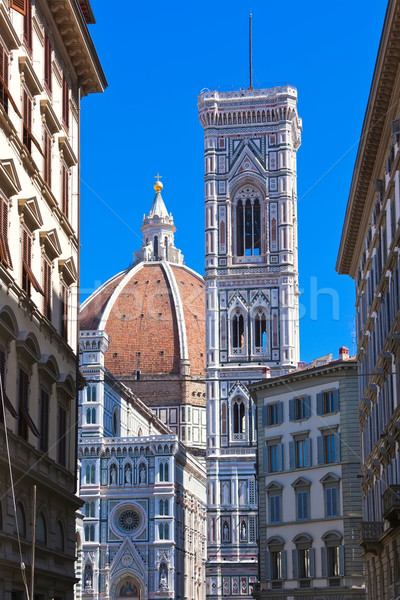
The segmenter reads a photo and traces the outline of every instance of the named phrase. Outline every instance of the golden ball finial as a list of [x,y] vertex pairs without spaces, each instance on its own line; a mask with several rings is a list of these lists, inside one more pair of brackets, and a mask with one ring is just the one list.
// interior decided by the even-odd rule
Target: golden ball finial
[[161,176],[158,173],[155,177],[157,180],[155,184],[154,183],[154,188],[156,192],[156,193],[160,193],[163,188],[163,184],[159,180]]

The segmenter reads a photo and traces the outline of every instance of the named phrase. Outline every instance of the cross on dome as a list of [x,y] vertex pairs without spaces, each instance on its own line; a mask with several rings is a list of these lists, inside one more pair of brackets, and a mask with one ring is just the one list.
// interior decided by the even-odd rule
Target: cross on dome
[[163,188],[163,184],[159,181],[162,176],[158,174],[155,177],[157,180],[155,184],[154,183],[154,188],[156,192],[156,193],[160,193]]

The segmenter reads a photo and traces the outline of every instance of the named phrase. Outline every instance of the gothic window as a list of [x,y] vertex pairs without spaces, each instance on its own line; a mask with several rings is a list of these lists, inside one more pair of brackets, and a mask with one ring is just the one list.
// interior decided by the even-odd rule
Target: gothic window
[[232,423],[233,421],[233,433],[240,434],[245,433],[245,422],[246,412],[245,405],[243,400],[238,399],[233,402],[232,410],[233,414]]
[[252,187],[247,187],[239,191],[235,199],[235,211],[234,218],[236,222],[236,256],[259,256],[261,253],[261,213],[260,194]]
[[36,542],[45,545],[47,544],[47,530],[45,518],[43,514],[44,513],[39,513],[36,524]]
[[256,314],[254,318],[254,344],[256,353],[265,352],[267,345],[267,318],[265,312],[261,309],[259,309]]
[[92,464],[88,464],[86,465],[85,476],[85,483],[88,484],[94,484],[95,482],[95,466],[92,462]]
[[159,502],[159,514],[165,516],[169,516],[169,503],[168,499],[160,499]]
[[94,408],[88,408],[86,412],[86,423],[89,424],[95,424],[97,420],[96,415],[96,409]]
[[168,239],[166,235],[164,240],[165,250],[165,257],[167,261],[168,259]]
[[164,461],[161,461],[159,467],[159,481],[162,482],[168,482],[169,480],[169,466],[168,462]]
[[153,249],[154,259],[157,260],[158,258],[159,251],[158,242],[158,236],[155,236],[154,239],[153,245]]
[[159,539],[162,540],[168,540],[169,538],[169,524],[167,523],[159,523]]
[[245,320],[243,314],[239,313],[233,315],[231,323],[232,333],[232,346],[234,354],[241,354],[245,352]]
[[[59,520],[57,520],[56,527],[56,548],[62,551],[64,551],[65,544],[64,533],[64,528],[62,522]],[[93,541],[94,539],[94,526],[92,526],[93,528]]]
[[88,517],[95,517],[95,505],[94,501],[90,501],[85,503],[85,516]]

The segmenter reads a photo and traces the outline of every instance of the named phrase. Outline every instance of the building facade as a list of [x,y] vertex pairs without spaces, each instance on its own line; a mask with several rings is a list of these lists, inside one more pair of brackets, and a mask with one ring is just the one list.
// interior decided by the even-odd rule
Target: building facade
[[175,227],[172,215],[168,213],[161,195],[162,185],[158,180],[154,187],[156,192],[149,214],[144,217],[142,229],[143,241],[142,248],[134,253],[133,266],[115,276],[104,284],[82,304],[80,316],[80,329],[106,331],[110,339],[110,349],[105,358],[105,366],[150,407],[193,452],[204,455],[206,443],[206,422],[204,369],[205,365],[205,316],[204,279],[185,265],[180,250],[174,246]]
[[354,170],[337,263],[337,272],[352,276],[356,286],[357,337],[357,358],[359,366],[359,421],[362,439],[362,463],[363,523],[360,527],[360,542],[363,548],[366,565],[367,598],[397,598],[400,594],[400,574],[399,565],[400,543],[399,515],[400,469],[398,425],[400,413],[400,312],[400,267],[398,250],[400,231],[399,223],[400,209],[400,119],[399,101],[400,95],[400,63],[397,49],[400,32],[400,2],[389,0]]
[[255,407],[245,386],[271,372],[278,375],[296,368],[299,358],[298,326],[296,153],[300,143],[301,121],[296,113],[297,91],[290,86],[261,90],[244,90],[226,93],[204,92],[198,98],[199,116],[205,135],[206,354],[208,526],[207,595],[215,597],[251,596],[253,585],[258,580],[256,460],[256,432]]
[[255,597],[259,599],[304,598],[364,599],[365,595],[361,550],[358,545],[358,525],[362,520],[360,480],[360,441],[358,433],[358,389],[357,366],[355,359],[349,359],[347,349],[340,348],[340,359],[317,366],[308,366],[292,373],[250,385],[250,389],[257,403],[258,427],[258,452],[260,583]]
[[79,436],[79,453],[80,471],[79,495],[84,500],[81,550],[79,560],[82,584],[76,589],[76,600],[127,598],[146,600],[151,598],[201,600],[205,594],[206,520],[205,469],[164,423],[104,366],[104,358],[109,346],[109,339],[105,331],[84,331],[80,335],[80,356],[81,370],[89,385],[80,394]]
[[[0,466],[0,596],[6,600],[26,599],[28,590],[37,599],[72,600],[75,580],[75,512],[80,503],[76,495],[76,452],[77,376],[76,367],[79,254],[79,160],[80,102],[82,96],[104,90],[106,83],[87,25],[94,22],[89,2],[85,0],[63,3],[56,0],[8,0],[0,3],[0,367],[1,383]],[[35,564],[32,558],[32,545],[36,543]],[[21,561],[27,567],[21,572]]]

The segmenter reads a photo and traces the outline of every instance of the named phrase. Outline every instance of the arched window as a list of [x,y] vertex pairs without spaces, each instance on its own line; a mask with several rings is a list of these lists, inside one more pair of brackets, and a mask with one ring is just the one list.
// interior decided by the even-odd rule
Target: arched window
[[161,481],[168,482],[169,480],[169,466],[168,462],[161,461],[159,467],[159,480]]
[[17,523],[18,527],[19,535],[24,538],[26,537],[26,522],[25,511],[23,506],[21,503],[17,503],[16,512]]
[[322,577],[339,577],[344,575],[344,548],[342,544],[342,537],[337,531],[330,531],[323,535],[322,539],[325,544],[325,546],[321,548],[321,555]]
[[167,523],[159,523],[159,539],[162,540],[162,539],[167,540],[169,539],[169,524]]
[[93,524],[91,525],[85,525],[84,531],[85,533],[85,541],[95,541],[95,528]]
[[154,257],[154,259],[157,260],[158,258],[159,253],[158,236],[155,236],[154,239],[153,245],[154,253],[153,251]]
[[95,505],[93,501],[91,502],[86,502],[85,505],[85,516],[88,517],[94,517],[95,515]]
[[169,516],[169,504],[168,499],[160,499],[159,502],[159,514],[165,516]]
[[86,420],[87,424],[94,424],[98,421],[97,420],[96,408],[88,408],[86,414]]
[[240,400],[236,400],[233,404],[233,433],[245,433],[245,407],[244,402]]
[[113,435],[114,437],[118,436],[118,435],[119,427],[118,429],[119,419],[118,411],[116,408],[113,413]]
[[64,529],[62,524],[60,520],[59,519],[56,523],[56,548],[62,551],[64,551],[64,547],[65,543],[64,538]]
[[88,484],[94,484],[95,482],[95,465],[90,463],[86,465],[85,474],[85,483]]
[[46,545],[47,543],[47,531],[46,522],[43,513],[39,513],[36,523],[36,541],[41,544]]
[[164,240],[165,248],[165,257],[167,261],[168,259],[168,238],[166,235]]
[[90,402],[96,402],[97,397],[97,393],[96,386],[94,385],[89,385],[87,389],[87,401]]
[[232,347],[234,353],[243,353],[245,350],[245,328],[244,315],[240,314],[234,314],[232,321]]
[[256,349],[265,349],[267,345],[267,320],[264,311],[260,310],[256,313],[254,321],[254,344]]

